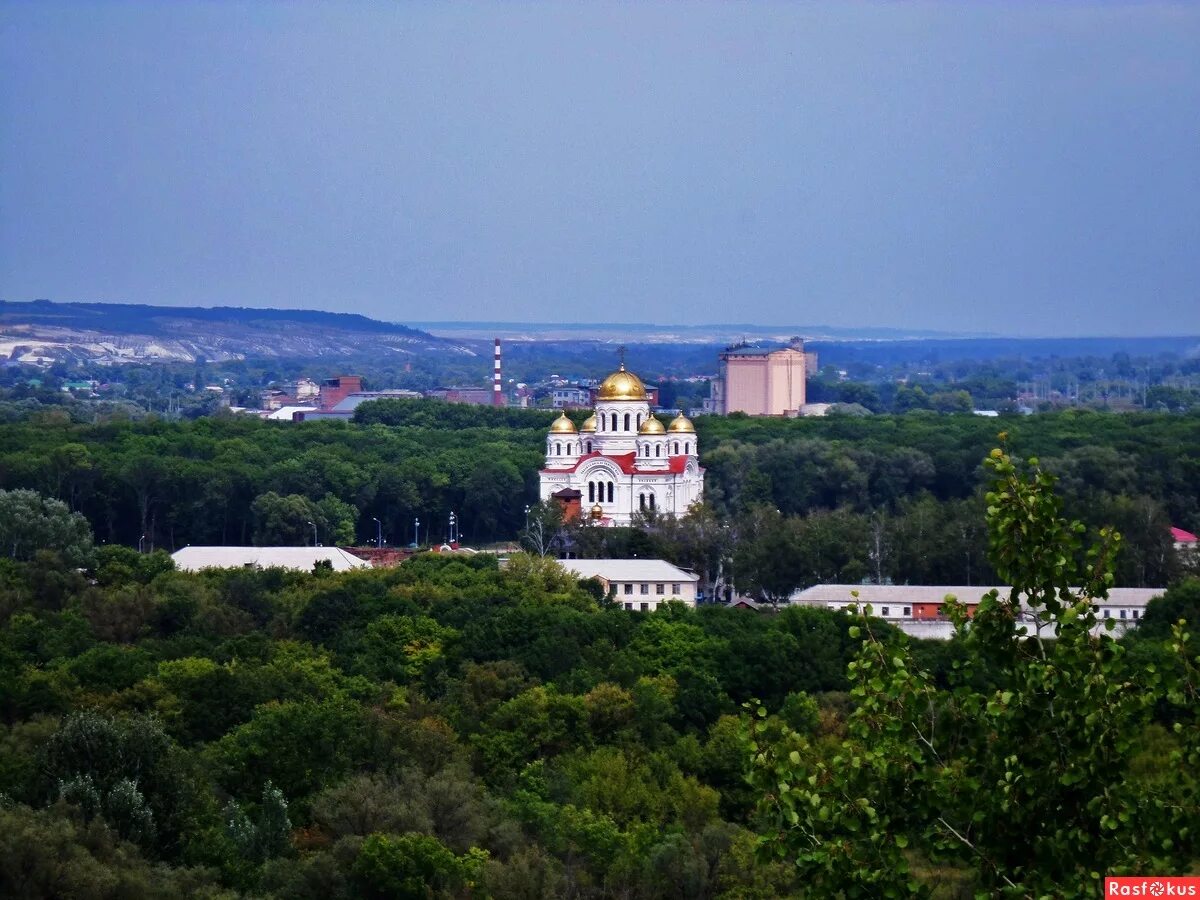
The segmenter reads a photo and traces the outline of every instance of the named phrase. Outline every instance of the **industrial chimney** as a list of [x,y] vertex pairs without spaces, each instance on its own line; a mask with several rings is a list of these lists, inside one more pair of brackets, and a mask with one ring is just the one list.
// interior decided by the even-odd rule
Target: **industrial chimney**
[[494,348],[494,363],[493,384],[492,405],[497,407],[505,405],[502,390],[501,357],[500,339],[496,337]]

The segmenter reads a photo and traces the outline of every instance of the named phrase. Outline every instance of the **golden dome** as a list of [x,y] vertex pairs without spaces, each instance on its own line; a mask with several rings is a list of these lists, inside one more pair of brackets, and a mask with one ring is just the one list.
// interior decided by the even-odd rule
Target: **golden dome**
[[654,416],[649,416],[642,424],[639,429],[639,434],[665,434],[666,430],[661,421]]
[[597,431],[597,422],[595,414],[591,414],[584,422],[580,429],[580,432],[589,433]]
[[644,384],[636,374],[626,371],[623,362],[619,370],[609,375],[601,384],[597,393],[597,399],[603,401],[646,401],[648,397]]
[[695,434],[695,429],[694,424],[685,416],[681,413],[672,420],[668,428],[669,433],[684,433]]
[[565,409],[561,414],[559,418],[555,419],[550,427],[549,432],[552,434],[576,434],[577,430],[575,425],[566,415]]

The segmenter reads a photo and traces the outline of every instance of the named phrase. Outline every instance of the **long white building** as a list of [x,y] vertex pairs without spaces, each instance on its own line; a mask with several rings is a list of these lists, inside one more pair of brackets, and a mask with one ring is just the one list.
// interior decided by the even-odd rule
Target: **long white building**
[[[871,605],[873,616],[884,619],[914,637],[947,639],[953,635],[953,626],[946,616],[943,606],[946,595],[952,595],[966,606],[970,615],[986,593],[996,589],[1002,598],[1007,597],[1012,588],[1005,586],[957,586],[824,584],[797,591],[789,599],[790,604],[833,609]],[[1165,588],[1110,588],[1107,599],[1096,603],[1102,631],[1117,637],[1138,625],[1150,600],[1164,592]],[[1029,633],[1033,634],[1036,626],[1032,615],[1025,612]],[[1103,624],[1104,620],[1113,620],[1114,626],[1110,632]]]
[[189,546],[172,553],[177,570],[194,572],[209,568],[281,568],[290,570],[311,572],[317,562],[329,562],[335,572],[370,567],[370,563],[337,547],[260,547],[238,546]]
[[699,576],[663,560],[651,559],[567,559],[558,561],[560,565],[580,579],[597,578],[613,596],[614,601],[630,611],[652,611],[666,601],[677,600],[694,607],[697,601],[697,588]]

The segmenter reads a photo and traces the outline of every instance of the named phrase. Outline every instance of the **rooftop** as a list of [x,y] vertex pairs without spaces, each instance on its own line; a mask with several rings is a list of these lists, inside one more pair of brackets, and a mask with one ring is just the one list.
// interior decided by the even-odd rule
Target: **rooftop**
[[[1006,597],[1011,588],[1006,586],[867,585],[857,584],[825,584],[811,587],[794,593],[789,600],[795,603],[824,603],[842,601],[848,606],[856,602],[851,592],[858,592],[857,602],[861,604],[894,604],[939,603],[950,593],[965,604],[977,603],[983,595],[994,589],[999,591],[1001,597]],[[1149,600],[1162,594],[1166,588],[1111,588],[1105,605],[1116,606],[1145,607]]]
[[609,581],[682,582],[696,582],[700,577],[661,559],[565,559],[558,561],[560,565],[580,578],[599,577]]
[[311,571],[318,561],[329,561],[336,572],[371,566],[368,562],[337,547],[254,547],[232,546],[188,546],[171,554],[177,568],[183,571],[198,571],[208,568],[281,568],[299,571]]

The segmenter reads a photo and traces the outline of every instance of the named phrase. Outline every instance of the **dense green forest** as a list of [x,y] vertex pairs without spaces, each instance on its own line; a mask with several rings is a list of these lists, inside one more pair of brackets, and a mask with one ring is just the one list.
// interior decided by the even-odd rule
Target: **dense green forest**
[[[695,566],[711,580],[735,581],[765,597],[818,581],[874,579],[913,583],[986,583],[995,577],[987,565],[982,521],[983,456],[1003,427],[1016,446],[1058,474],[1069,512],[1092,525],[1114,524],[1127,536],[1117,573],[1118,584],[1164,586],[1181,573],[1166,530],[1169,524],[1200,531],[1200,415],[1069,412],[997,419],[915,412],[906,415],[789,420],[701,417],[697,420],[708,506],[684,523],[647,522],[642,530],[573,537],[575,553],[621,555],[653,553]],[[469,545],[516,539],[527,527],[551,412],[461,406],[430,401],[385,400],[362,406],[354,423],[315,422],[296,425],[220,416],[185,422],[109,420],[87,425],[53,412],[36,414],[0,428],[0,489],[33,489],[85,515],[100,542],[173,549],[189,544],[299,543],[311,541],[313,521],[321,543],[367,543],[375,537],[377,518],[390,545],[413,543],[416,519],[421,519],[421,544],[442,539],[452,510]],[[764,568],[754,560],[790,561]]]
[[486,884],[474,896],[778,896],[792,888],[788,866],[755,865],[738,703],[758,696],[802,723],[815,714],[831,720],[846,703],[847,619],[843,614],[797,610],[769,619],[718,608],[640,616],[606,604],[551,563],[519,557],[503,572],[491,556],[466,560],[423,556],[398,568],[340,575],[231,571],[191,575],[172,571],[166,556],[108,547],[85,576],[48,554],[0,568],[0,822],[0,882],[7,896],[208,896],[212,885],[285,897],[426,897],[405,878],[465,896],[465,883]]
[[[1058,876],[1065,895],[1078,895],[1089,867],[1120,871],[1175,870],[1196,857],[1196,676],[1184,668],[1176,619],[1200,617],[1200,581],[1186,581],[1152,604],[1138,632],[1123,641],[1093,640],[1090,598],[1057,621],[1082,625],[1039,653],[1019,651],[1002,597],[981,604],[977,627],[953,643],[910,642],[882,622],[825,610],[792,608],[770,616],[719,606],[628,613],[541,556],[518,554],[502,569],[494,556],[418,555],[399,567],[342,573],[242,570],[177,573],[166,553],[93,545],[83,517],[27,491],[13,491],[4,502],[24,504],[29,530],[18,556],[0,561],[0,892],[14,897],[381,898],[735,898],[895,895],[963,897],[1013,877],[1032,887]],[[1073,526],[1033,527],[1033,542],[1013,538],[1044,518],[1023,510],[1020,516],[990,514],[993,563],[1001,574],[1053,604],[1071,596],[1078,536]],[[1007,848],[1002,871],[946,837],[938,817],[979,843]],[[921,724],[945,704],[929,751],[916,743],[905,717]],[[1020,808],[1007,807],[994,779],[1021,772]],[[986,797],[991,813],[979,835],[958,820]],[[1023,855],[1054,861],[1054,870],[1030,870]],[[759,711],[752,728],[742,704]]]

